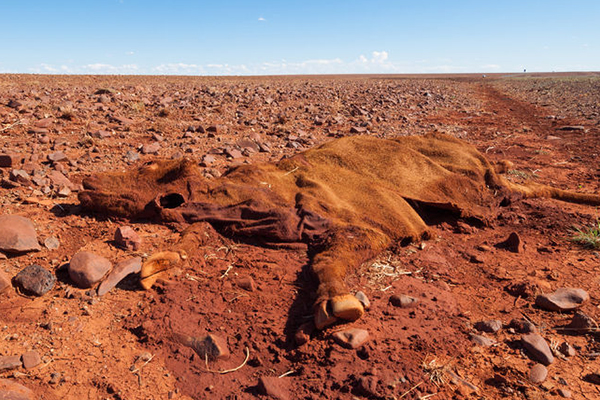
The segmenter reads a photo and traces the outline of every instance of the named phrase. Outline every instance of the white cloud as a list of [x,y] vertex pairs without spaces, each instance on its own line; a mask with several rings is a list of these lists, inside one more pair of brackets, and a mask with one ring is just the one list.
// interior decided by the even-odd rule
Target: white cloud
[[258,21],[262,22],[266,22],[266,19],[261,16],[261,17],[258,18]]
[[293,61],[286,59],[248,64],[233,64],[214,62],[203,64],[197,63],[175,62],[143,67],[133,64],[114,65],[100,62],[77,66],[72,63],[58,66],[44,63],[28,71],[35,73],[58,74],[144,74],[175,75],[235,75],[334,74],[355,74],[366,73],[370,74],[419,73],[460,73],[477,71],[484,72],[496,72],[501,70],[501,66],[494,64],[464,66],[451,59],[394,60],[387,51],[383,50],[374,51],[368,56],[360,55],[354,60],[344,60],[338,57],[312,59],[297,61]]
[[155,73],[170,75],[184,74],[188,74],[192,75],[197,74],[203,74],[204,70],[201,66],[196,64],[178,63],[165,63],[152,68],[152,72]]

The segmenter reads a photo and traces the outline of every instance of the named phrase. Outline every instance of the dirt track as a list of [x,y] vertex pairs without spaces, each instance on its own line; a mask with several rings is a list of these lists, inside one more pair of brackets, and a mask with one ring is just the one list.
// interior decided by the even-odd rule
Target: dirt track
[[[599,217],[597,208],[548,200],[512,199],[489,227],[443,215],[431,216],[436,238],[389,251],[348,278],[349,286],[366,293],[372,308],[353,326],[369,330],[369,342],[355,350],[343,349],[330,336],[344,325],[313,333],[309,342],[299,347],[294,342],[295,329],[313,317],[308,297],[313,288],[303,251],[265,249],[235,242],[211,233],[202,268],[197,261],[151,291],[142,291],[133,275],[102,297],[73,285],[64,269],[73,254],[83,248],[117,262],[133,255],[113,245],[114,230],[123,222],[99,219],[82,213],[75,196],[82,177],[94,171],[124,169],[155,157],[193,157],[203,161],[206,176],[217,176],[236,163],[276,160],[336,137],[361,133],[387,137],[441,131],[469,141],[495,161],[507,159],[515,163],[508,175],[517,180],[526,178],[568,189],[600,193],[598,158],[600,125],[597,97],[600,79],[586,76],[500,77],[345,77],[213,78],[0,76],[0,153],[18,153],[20,160],[14,167],[0,169],[2,214],[22,214],[33,221],[41,241],[55,235],[61,247],[0,259],[0,269],[10,278],[34,262],[55,273],[59,280],[51,291],[37,298],[21,296],[13,287],[0,294],[0,356],[19,355],[35,349],[43,360],[36,368],[0,370],[0,376],[22,383],[44,399],[81,398],[147,399],[152,398],[268,398],[256,387],[260,377],[282,377],[274,384],[291,399],[358,398],[407,399],[430,398],[561,398],[559,390],[570,390],[574,399],[599,398],[600,390],[592,378],[600,369],[596,359],[599,349],[596,334],[568,335],[556,328],[570,323],[573,314],[544,311],[534,305],[535,295],[563,287],[584,288],[592,297],[580,309],[597,321],[599,253],[570,242],[573,226],[588,227]],[[541,385],[530,382],[529,369],[535,364],[521,347],[521,334],[505,327],[496,333],[483,333],[497,343],[489,347],[475,345],[470,338],[478,321],[499,320],[505,325],[515,318],[533,322],[550,345],[573,344],[577,354],[548,365],[549,377]],[[210,333],[226,338],[231,354],[229,360],[207,361],[169,337],[172,330],[194,336]],[[142,237],[141,257],[169,247],[178,235],[165,226],[140,223],[132,226]],[[420,299],[416,308],[394,308],[389,301],[391,294],[406,294]],[[74,185],[58,197],[61,185],[44,180],[52,169],[62,171]],[[514,231],[524,244],[518,253],[495,247]],[[10,170],[26,170],[32,182],[10,184]],[[207,371],[234,369],[244,362],[246,347],[250,356],[243,368],[225,375]],[[505,289],[522,281],[526,290],[516,295]],[[67,156],[65,161],[49,162],[46,157],[60,151]],[[253,292],[241,287],[248,276],[257,284]]]

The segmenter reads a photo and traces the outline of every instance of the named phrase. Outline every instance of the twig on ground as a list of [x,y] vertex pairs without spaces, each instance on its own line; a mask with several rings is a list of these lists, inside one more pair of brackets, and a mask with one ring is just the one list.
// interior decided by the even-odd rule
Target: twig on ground
[[246,356],[243,362],[237,367],[231,369],[225,370],[211,370],[208,365],[208,356],[209,355],[205,354],[205,359],[206,371],[209,372],[223,374],[234,372],[242,368],[247,362],[249,358],[250,352],[248,347],[245,347],[245,350]]
[[218,278],[221,279],[222,279],[226,277],[233,267],[233,265],[229,265],[225,272]]
[[407,391],[401,395],[398,399],[401,399],[405,397],[409,394],[419,386],[423,383],[423,380],[412,387]]

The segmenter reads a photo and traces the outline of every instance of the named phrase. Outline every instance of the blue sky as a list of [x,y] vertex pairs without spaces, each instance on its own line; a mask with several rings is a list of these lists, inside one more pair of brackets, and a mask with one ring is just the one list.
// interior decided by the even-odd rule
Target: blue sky
[[92,0],[62,1],[0,0],[0,72],[37,73],[239,75],[335,73],[442,73],[535,71],[600,71],[600,0],[497,1],[405,0],[340,1],[336,0],[222,1]]

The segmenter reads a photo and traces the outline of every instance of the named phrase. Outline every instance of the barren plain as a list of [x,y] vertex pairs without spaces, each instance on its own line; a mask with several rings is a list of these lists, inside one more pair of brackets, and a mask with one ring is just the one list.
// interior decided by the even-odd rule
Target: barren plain
[[[0,344],[0,398],[19,399],[496,399],[600,399],[600,347],[596,322],[600,316],[600,253],[571,240],[576,231],[598,226],[599,208],[544,199],[507,199],[489,226],[447,215],[432,218],[433,239],[398,246],[352,272],[346,279],[353,291],[362,291],[371,303],[365,315],[356,322],[298,333],[313,318],[309,293],[315,290],[305,251],[256,247],[212,232],[203,250],[203,262],[188,262],[149,291],[142,289],[134,272],[100,297],[96,288],[80,289],[66,272],[73,255],[84,250],[107,258],[113,265],[137,257],[143,259],[174,244],[179,233],[169,227],[142,221],[133,223],[84,213],[77,198],[83,177],[96,172],[127,170],[156,158],[195,158],[207,178],[214,179],[239,164],[278,160],[332,139],[352,135],[371,135],[384,138],[442,132],[472,143],[492,161],[509,160],[514,164],[507,174],[514,181],[530,180],[580,192],[600,193],[598,154],[600,150],[600,74],[400,76],[188,77],[0,75],[0,215],[20,215],[32,221],[39,244],[37,251],[0,253]],[[210,334],[226,343],[230,357],[208,359],[173,338],[173,332],[198,338]],[[590,297],[572,310],[550,311],[535,300],[562,288],[583,289]],[[39,296],[24,290],[16,275],[33,264],[47,270],[47,290]],[[367,340],[356,348],[345,348],[333,336],[349,327],[367,330]],[[128,224],[139,237],[136,245],[124,248],[115,243],[115,230]],[[539,355],[526,338],[532,331],[546,342],[547,354]],[[395,306],[399,295],[413,296],[417,304],[407,308]]]

